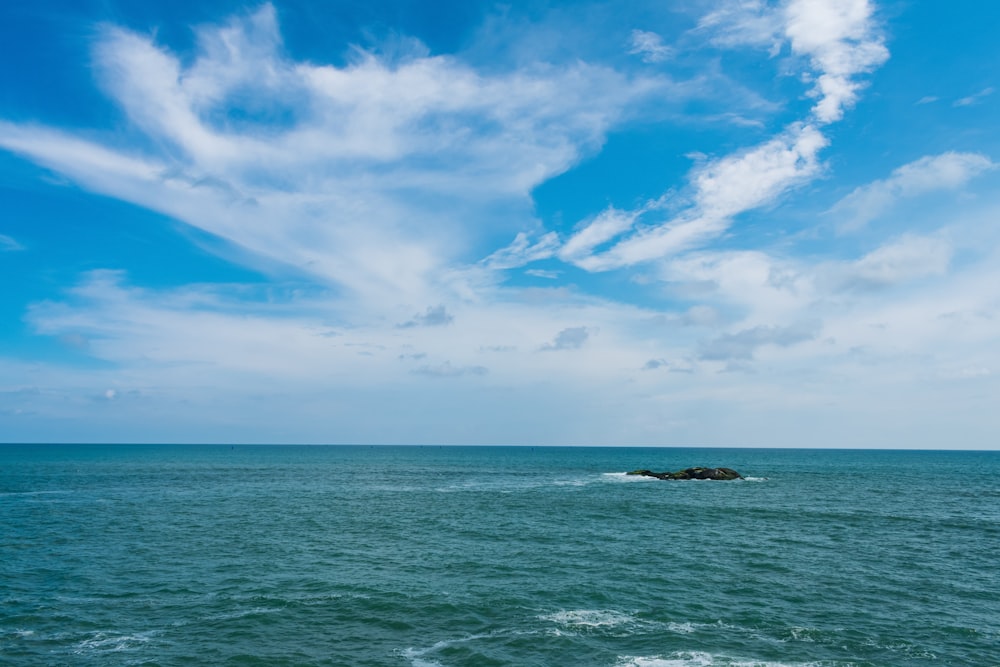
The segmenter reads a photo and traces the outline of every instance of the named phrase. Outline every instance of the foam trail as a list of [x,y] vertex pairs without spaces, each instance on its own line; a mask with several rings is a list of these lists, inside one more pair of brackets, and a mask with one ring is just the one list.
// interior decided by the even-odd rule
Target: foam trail
[[625,472],[614,472],[610,473],[603,473],[602,478],[606,481],[612,482],[629,483],[656,482],[661,481],[655,478],[641,475],[630,475]]

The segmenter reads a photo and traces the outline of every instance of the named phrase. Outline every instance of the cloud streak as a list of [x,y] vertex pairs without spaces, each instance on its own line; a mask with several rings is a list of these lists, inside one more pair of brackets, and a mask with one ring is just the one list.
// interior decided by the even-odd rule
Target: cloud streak
[[147,36],[114,27],[103,30],[94,56],[100,81],[136,128],[147,134],[146,148],[127,151],[58,130],[3,122],[0,126],[0,145],[60,172],[90,189],[163,212],[270,261],[276,261],[353,292],[369,303],[384,302],[396,293],[415,303],[457,279],[449,268],[479,241],[464,220],[474,215],[491,224],[509,225],[508,216],[527,218],[532,187],[567,169],[596,147],[629,103],[646,94],[652,85],[605,68],[577,62],[563,67],[540,65],[512,72],[484,74],[454,58],[417,52],[392,61],[361,50],[343,67],[292,61],[285,55],[274,8],[268,5],[223,25],[199,28],[197,57],[185,61]]
[[0,234],[0,252],[12,252],[21,251],[25,249],[18,241],[8,235]]
[[[786,44],[791,53],[809,62],[805,75],[814,82],[807,95],[817,100],[807,119],[789,124],[780,134],[762,144],[699,165],[689,173],[688,204],[680,215],[664,220],[648,215],[666,207],[668,195],[631,211],[610,208],[586,222],[554,252],[558,257],[588,271],[608,271],[672,256],[697,247],[725,233],[736,216],[772,203],[794,188],[812,180],[821,172],[820,151],[830,145],[822,127],[842,119],[845,110],[854,106],[862,85],[858,78],[874,70],[889,57],[873,16],[873,6],[866,0],[790,0],[774,6],[757,0],[727,3],[703,18],[698,27],[715,43],[729,47],[769,45],[772,57]],[[523,236],[502,253],[508,267],[547,257],[555,240],[548,235],[533,245]],[[648,46],[656,40],[641,32],[641,41]]]
[[977,153],[948,152],[934,156],[926,156],[898,168],[887,178],[857,188],[834,206],[831,212],[845,216],[845,221],[841,226],[841,231],[855,231],[890,210],[896,202],[937,191],[958,189],[980,175],[997,167],[987,156]]
[[674,52],[672,48],[664,43],[661,36],[653,32],[640,30],[636,29],[631,32],[631,48],[628,53],[640,56],[644,62],[651,63],[657,63],[662,62],[672,57]]

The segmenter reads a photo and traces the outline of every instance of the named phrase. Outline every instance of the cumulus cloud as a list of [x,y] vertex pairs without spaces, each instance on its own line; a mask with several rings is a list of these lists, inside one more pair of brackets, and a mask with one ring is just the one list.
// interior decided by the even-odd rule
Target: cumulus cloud
[[868,0],[791,0],[784,7],[784,31],[794,53],[808,57],[818,75],[812,93],[818,100],[812,111],[820,123],[830,123],[841,119],[845,110],[855,104],[861,84],[856,77],[872,71],[888,59],[889,53],[873,18],[873,4]]
[[842,231],[853,231],[882,215],[901,199],[916,197],[934,191],[958,189],[977,176],[997,167],[987,156],[977,153],[948,152],[934,156],[926,156],[896,169],[888,178],[857,188],[834,206],[832,212],[844,216],[844,221],[840,227]]
[[776,55],[786,41],[794,55],[808,59],[813,73],[814,84],[810,94],[818,100],[812,110],[816,122],[824,124],[840,120],[845,110],[854,105],[862,85],[858,78],[880,66],[890,56],[873,15],[875,6],[868,0],[788,0],[775,4],[757,0],[731,0],[703,18],[699,28],[710,33],[715,43],[730,47],[739,46],[768,47],[772,55]]
[[720,325],[726,322],[722,309],[744,312],[760,321],[785,321],[795,318],[814,301],[823,296],[817,291],[814,278],[810,271],[795,261],[761,251],[709,251],[696,253],[665,263],[662,269],[662,279],[674,284],[700,286],[703,297],[718,305],[714,308],[704,305],[692,307],[684,316],[693,324],[704,326]]

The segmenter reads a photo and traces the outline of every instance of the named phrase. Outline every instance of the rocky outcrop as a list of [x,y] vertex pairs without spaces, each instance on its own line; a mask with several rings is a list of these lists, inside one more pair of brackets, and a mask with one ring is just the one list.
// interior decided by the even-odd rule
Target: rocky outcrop
[[663,480],[689,480],[693,479],[702,480],[729,480],[742,479],[742,475],[733,469],[722,467],[716,468],[695,467],[673,472],[655,472],[648,470],[636,470],[626,473],[629,475],[637,475],[653,477]]

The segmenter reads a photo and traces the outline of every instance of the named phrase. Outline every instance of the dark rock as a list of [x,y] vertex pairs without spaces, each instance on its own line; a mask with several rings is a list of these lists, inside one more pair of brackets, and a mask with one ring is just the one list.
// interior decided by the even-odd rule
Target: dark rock
[[688,480],[692,479],[703,480],[729,480],[742,479],[742,475],[733,469],[722,467],[716,468],[695,467],[673,472],[655,472],[644,469],[631,471],[626,474],[631,475],[636,475],[653,477],[663,480]]

